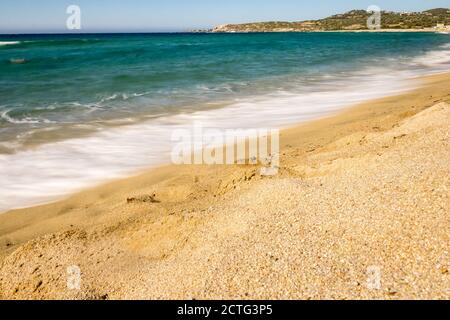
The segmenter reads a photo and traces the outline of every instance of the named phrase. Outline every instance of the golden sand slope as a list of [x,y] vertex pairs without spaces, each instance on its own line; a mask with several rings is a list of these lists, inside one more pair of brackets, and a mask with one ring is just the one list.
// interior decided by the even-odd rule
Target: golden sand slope
[[[441,75],[430,78],[424,88],[401,96],[382,99],[356,107],[339,115],[286,131],[281,138],[284,146],[281,175],[273,178],[261,178],[254,167],[168,167],[82,193],[59,203],[13,212],[0,216],[0,243],[3,260],[0,270],[0,298],[14,299],[21,298],[161,299],[168,298],[279,298],[294,299],[327,298],[343,299],[354,298],[450,298],[449,257],[450,204],[449,189],[450,75]],[[82,271],[81,291],[67,289],[67,266],[78,265]],[[369,270],[380,272],[381,289],[368,288]],[[156,203],[148,196],[155,194]],[[128,204],[127,198],[136,198]]]

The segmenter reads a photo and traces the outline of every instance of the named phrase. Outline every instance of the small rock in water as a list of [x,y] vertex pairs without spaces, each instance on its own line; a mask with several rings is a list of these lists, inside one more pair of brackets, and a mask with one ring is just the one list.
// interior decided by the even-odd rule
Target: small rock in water
[[15,64],[23,64],[27,63],[27,60],[25,59],[10,59],[10,63]]

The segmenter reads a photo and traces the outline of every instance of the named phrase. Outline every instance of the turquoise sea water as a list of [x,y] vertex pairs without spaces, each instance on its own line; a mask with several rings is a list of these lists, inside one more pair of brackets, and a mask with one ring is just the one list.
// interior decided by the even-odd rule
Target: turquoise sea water
[[403,90],[408,86],[406,80],[412,76],[450,69],[449,35],[425,33],[270,33],[266,34],[190,34],[46,35],[0,36],[0,174],[4,177],[0,185],[0,210],[46,200],[101,180],[109,179],[164,160],[169,152],[169,132],[176,126],[188,125],[195,119],[201,119],[213,127],[280,126],[313,118],[359,101]]

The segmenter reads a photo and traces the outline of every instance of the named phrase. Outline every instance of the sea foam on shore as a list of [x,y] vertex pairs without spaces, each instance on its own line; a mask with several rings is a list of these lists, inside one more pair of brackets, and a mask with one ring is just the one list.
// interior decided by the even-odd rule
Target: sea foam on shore
[[169,162],[171,149],[173,145],[170,139],[173,131],[179,129],[191,129],[196,121],[206,127],[222,129],[255,128],[278,128],[326,116],[347,106],[386,95],[398,93],[412,88],[412,84],[407,85],[406,78],[399,80],[399,75],[387,75],[379,74],[374,76],[368,71],[366,76],[362,75],[360,79],[356,77],[340,84],[340,89],[312,92],[298,95],[287,92],[280,92],[238,102],[225,108],[166,116],[128,126],[109,129],[84,138],[72,139],[49,144],[11,154],[0,155],[0,174],[3,178],[0,187],[0,211],[29,206],[50,201],[92,185],[132,174],[150,166]]

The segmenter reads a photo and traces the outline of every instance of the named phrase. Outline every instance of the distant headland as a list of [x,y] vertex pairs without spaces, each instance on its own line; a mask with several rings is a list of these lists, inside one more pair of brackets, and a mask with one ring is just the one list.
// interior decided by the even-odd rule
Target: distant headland
[[431,31],[446,32],[450,31],[450,9],[446,8],[438,8],[420,12],[399,12],[381,11],[381,22],[380,27],[375,30],[368,29],[367,20],[374,14],[364,10],[353,10],[346,13],[334,15],[323,19],[292,22],[275,21],[237,24],[228,24],[217,26],[209,30],[194,30],[194,32],[213,32],[217,33],[252,32],[297,32],[356,31]]

